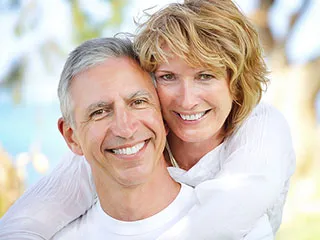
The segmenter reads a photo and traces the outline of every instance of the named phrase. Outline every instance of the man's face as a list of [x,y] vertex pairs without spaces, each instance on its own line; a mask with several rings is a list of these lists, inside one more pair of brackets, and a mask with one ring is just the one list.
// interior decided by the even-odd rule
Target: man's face
[[74,109],[75,129],[68,128],[70,139],[67,145],[77,154],[84,155],[90,164],[95,177],[98,176],[109,184],[115,183],[124,186],[134,186],[147,181],[162,157],[166,136],[157,95],[149,75],[145,72],[133,61],[127,58],[112,58],[79,74],[72,80],[71,93]]

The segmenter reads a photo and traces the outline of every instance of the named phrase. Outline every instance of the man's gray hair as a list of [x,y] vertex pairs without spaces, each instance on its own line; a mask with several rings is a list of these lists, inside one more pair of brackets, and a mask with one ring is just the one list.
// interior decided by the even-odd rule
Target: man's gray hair
[[100,38],[89,40],[83,43],[70,53],[62,71],[58,88],[58,95],[60,103],[60,107],[62,115],[66,122],[75,128],[75,124],[73,114],[73,104],[70,93],[70,88],[72,79],[78,74],[90,68],[100,64],[106,60],[110,58],[117,57],[127,57],[138,62],[138,58],[136,54],[133,49],[131,40],[128,38]]

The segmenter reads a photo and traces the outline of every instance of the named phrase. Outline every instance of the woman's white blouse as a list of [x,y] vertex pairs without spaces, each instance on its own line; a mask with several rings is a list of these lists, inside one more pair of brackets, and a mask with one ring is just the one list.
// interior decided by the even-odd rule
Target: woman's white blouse
[[[188,171],[171,167],[167,169],[175,180],[195,187],[196,193],[199,203],[191,212],[160,239],[242,239],[247,233],[251,231],[260,218],[267,215],[274,234],[277,230],[281,222],[282,212],[289,186],[289,180],[295,169],[295,156],[288,124],[280,112],[270,105],[264,103],[260,103],[236,132],[216,148],[207,154],[192,168]],[[50,175],[45,177],[27,191],[8,211],[0,221],[0,239],[27,239],[31,240],[50,239],[57,231],[82,214],[95,202],[96,196],[89,166],[83,157],[69,154]],[[202,224],[205,220],[208,224]]]

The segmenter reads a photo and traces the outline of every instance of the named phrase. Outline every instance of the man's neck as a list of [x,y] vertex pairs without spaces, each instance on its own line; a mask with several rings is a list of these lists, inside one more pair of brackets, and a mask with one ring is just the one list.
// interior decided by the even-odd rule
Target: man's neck
[[124,221],[134,221],[144,219],[152,216],[159,212],[171,204],[178,194],[181,186],[171,178],[167,170],[164,160],[159,163],[160,165],[153,174],[151,178],[146,182],[137,186],[123,187],[116,184],[110,184],[110,181],[101,181],[95,177],[96,188],[102,209],[110,216],[116,219]]

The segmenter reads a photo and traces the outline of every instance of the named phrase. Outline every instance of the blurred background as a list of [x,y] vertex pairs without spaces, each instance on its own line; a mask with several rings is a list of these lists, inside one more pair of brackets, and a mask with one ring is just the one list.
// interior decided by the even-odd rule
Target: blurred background
[[[60,72],[68,54],[72,49],[83,41],[94,37],[111,36],[120,31],[134,33],[135,28],[134,19],[141,17],[143,9],[156,6],[155,9],[173,1],[163,0],[91,0],[0,0],[0,170],[0,217],[15,200],[31,185],[43,176],[51,172],[68,150],[56,127],[56,123],[60,113],[56,92]],[[277,240],[297,239],[302,240],[311,240],[320,239],[320,177],[318,173],[320,162],[320,72],[320,0],[235,0],[238,5],[257,27],[265,50],[266,60],[271,71],[271,84],[263,99],[273,104],[286,116],[291,127],[297,158],[297,168],[291,183],[291,187],[285,208],[283,223],[277,236]]]

